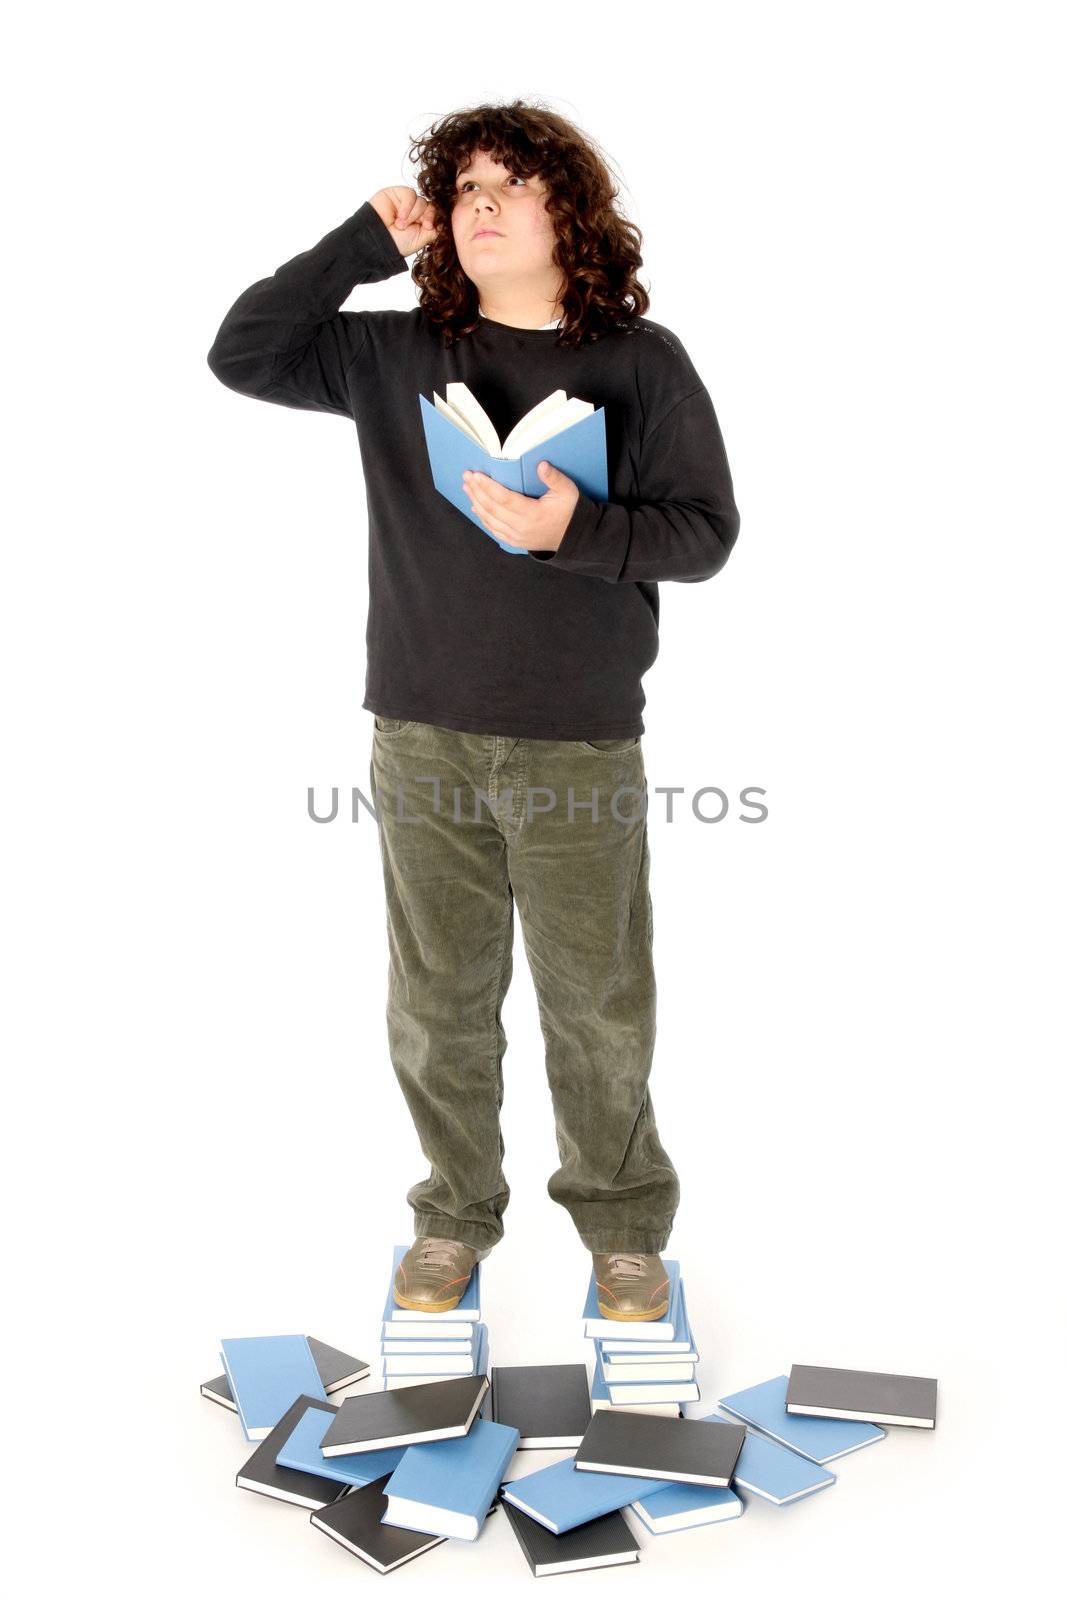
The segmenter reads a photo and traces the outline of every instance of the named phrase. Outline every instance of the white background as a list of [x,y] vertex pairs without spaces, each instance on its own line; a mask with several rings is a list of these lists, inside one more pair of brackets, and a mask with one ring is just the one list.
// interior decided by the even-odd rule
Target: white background
[[[596,137],[624,183],[621,205],[642,227],[651,316],[679,336],[713,395],[731,462],[743,530],[727,569],[705,586],[662,585],[662,654],[646,680],[648,786],[764,786],[771,816],[759,827],[650,812],[660,1018],[653,1098],[683,1196],[668,1254],[680,1259],[701,1360],[702,1404],[803,1361],[935,1375],[941,1384],[936,1432],[903,1431],[841,1463],[835,1487],[785,1511],[755,1502],[738,1522],[653,1539],[633,1574],[573,1577],[589,1590],[708,1578],[722,1593],[886,1596],[1015,1579],[1050,1552],[1063,1347],[1061,1225],[1063,407],[1061,50],[1058,7],[1014,4],[440,7],[54,5],[8,27],[5,328],[9,508],[4,557],[6,1164],[9,1495],[24,1501],[3,1561],[25,1558],[30,1592],[80,1591],[95,1577],[114,1595],[345,1594],[376,1577],[285,1506],[234,1489],[247,1447],[234,1417],[200,1399],[222,1336],[305,1330],[374,1361],[392,1246],[410,1236],[405,1191],[426,1169],[385,1051],[385,908],[374,826],[309,821],[306,789],[367,787],[372,723],[363,699],[367,535],[356,431],[341,420],[252,403],[217,383],[204,357],[239,291],[318,239],[382,186],[410,181],[406,142],[443,112],[484,99],[541,98]],[[492,1360],[505,1363],[590,1357],[578,1317],[590,1261],[544,1185],[557,1160],[533,992],[517,929],[506,1060],[507,1236],[483,1270]],[[487,1590],[529,1573],[500,1512],[472,1546],[453,1541],[389,1579],[390,1592]],[[402,277],[360,292],[353,306],[413,306],[415,285]]]

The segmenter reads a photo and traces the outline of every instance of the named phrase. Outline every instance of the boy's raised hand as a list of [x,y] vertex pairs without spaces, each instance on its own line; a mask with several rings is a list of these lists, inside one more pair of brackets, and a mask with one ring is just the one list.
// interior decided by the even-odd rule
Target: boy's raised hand
[[432,241],[437,232],[438,224],[434,206],[409,186],[392,186],[380,190],[372,197],[370,202],[388,229],[400,253],[406,257]]

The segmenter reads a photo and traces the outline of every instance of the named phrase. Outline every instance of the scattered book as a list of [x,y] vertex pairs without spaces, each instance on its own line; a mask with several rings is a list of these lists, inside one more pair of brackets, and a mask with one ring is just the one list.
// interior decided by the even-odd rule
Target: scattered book
[[481,1261],[475,1262],[464,1295],[456,1306],[446,1311],[428,1312],[401,1307],[394,1299],[393,1287],[396,1271],[411,1244],[394,1245],[392,1263],[382,1320],[382,1338],[407,1337],[452,1339],[473,1337],[474,1326],[480,1318],[480,1293]]
[[323,1476],[279,1466],[276,1457],[307,1410],[321,1408],[332,1413],[335,1407],[314,1397],[300,1396],[289,1408],[236,1475],[236,1486],[277,1499],[316,1510],[331,1503],[344,1493],[344,1485]]
[[678,1419],[680,1414],[680,1402],[676,1400],[660,1399],[639,1400],[631,1397],[625,1404],[612,1398],[608,1386],[599,1369],[595,1369],[590,1386],[590,1404],[592,1412],[614,1409],[621,1409],[654,1416]]
[[516,1427],[519,1432],[519,1449],[536,1449],[576,1446],[581,1442],[591,1417],[588,1373],[584,1363],[493,1366],[490,1401],[492,1420]]
[[591,1267],[587,1293],[582,1313],[585,1337],[607,1336],[615,1340],[657,1342],[675,1340],[680,1322],[680,1265],[677,1259],[664,1259],[664,1266],[669,1282],[669,1297],[667,1310],[663,1317],[655,1321],[624,1322],[604,1317],[599,1308],[595,1268]]
[[684,1418],[669,1418],[615,1410],[596,1411],[574,1459],[577,1470],[626,1474],[728,1487],[746,1432],[743,1426],[726,1422],[714,1427],[701,1427],[698,1422]]
[[306,1336],[301,1334],[222,1339],[221,1357],[247,1440],[264,1439],[297,1397],[305,1395],[324,1401],[326,1394]]
[[277,1464],[331,1479],[348,1487],[360,1487],[380,1476],[392,1472],[399,1463],[407,1446],[399,1445],[385,1449],[332,1457],[322,1456],[321,1441],[340,1407],[331,1404],[325,1408],[307,1409],[276,1455]]
[[502,541],[485,526],[464,489],[462,473],[467,469],[480,471],[512,491],[537,498],[548,488],[537,472],[539,462],[545,458],[574,481],[587,495],[600,502],[608,499],[608,471],[604,410],[559,389],[552,392],[518,421],[502,442],[487,413],[464,382],[447,383],[444,400],[435,391],[432,406],[423,395],[419,396],[424,433],[434,487],[506,552],[527,556],[528,550]]
[[468,1432],[490,1383],[484,1373],[429,1382],[408,1387],[345,1398],[320,1445],[325,1457],[386,1448],[390,1446],[455,1438]]
[[[308,1335],[308,1344],[326,1394],[332,1393],[368,1376],[371,1370],[370,1364],[320,1341]],[[237,1409],[227,1376],[224,1374],[200,1384],[200,1392],[206,1398],[236,1413]]]
[[868,1371],[792,1364],[785,1402],[789,1414],[929,1428],[935,1427],[937,1392],[937,1379]]
[[644,1527],[654,1534],[659,1535],[717,1522],[731,1520],[743,1514],[744,1506],[740,1496],[731,1488],[699,1484],[669,1482],[660,1486],[652,1493],[642,1495],[631,1503],[628,1514],[637,1516]]
[[636,1562],[640,1560],[638,1543],[618,1510],[584,1523],[559,1535],[554,1534],[503,1497],[500,1501],[519,1545],[534,1577]]
[[626,1506],[642,1493],[658,1491],[662,1485],[656,1478],[641,1479],[629,1474],[577,1471],[573,1456],[507,1484],[501,1489],[501,1500],[512,1504],[556,1535]]
[[520,1437],[516,1428],[477,1418],[464,1436],[410,1446],[384,1486],[389,1506],[382,1518],[383,1523],[468,1540],[476,1539],[497,1493],[505,1470]]
[[720,1408],[792,1450],[822,1465],[886,1437],[884,1430],[870,1423],[844,1421],[831,1418],[810,1418],[792,1415],[785,1410],[785,1399],[789,1376],[783,1374],[721,1398],[718,1402]]
[[363,1485],[324,1509],[313,1513],[310,1519],[312,1524],[380,1573],[386,1573],[444,1542],[444,1536],[427,1534],[384,1524],[382,1519],[388,1505],[384,1492],[388,1473]]
[[[746,1430],[732,1477],[733,1484],[777,1506],[789,1504],[836,1483],[836,1475],[820,1465],[760,1434]],[[717,1426],[735,1426],[724,1419],[710,1416],[698,1420]]]
[[604,1373],[601,1360],[598,1353],[593,1382],[598,1391],[602,1386],[612,1406],[643,1405],[671,1402],[676,1404],[700,1400],[700,1388],[691,1376],[672,1379],[665,1372],[648,1381],[639,1381],[631,1372],[624,1381],[608,1380]]

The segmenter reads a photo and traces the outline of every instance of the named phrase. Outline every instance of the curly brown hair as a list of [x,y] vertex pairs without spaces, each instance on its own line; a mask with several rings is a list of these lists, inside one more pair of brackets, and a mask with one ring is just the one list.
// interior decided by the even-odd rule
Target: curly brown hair
[[506,104],[486,104],[450,112],[410,143],[409,158],[415,165],[417,191],[433,204],[439,225],[436,237],[417,253],[412,269],[423,313],[443,329],[447,347],[479,326],[479,293],[458,262],[451,224],[456,175],[479,149],[523,178],[538,175],[546,186],[545,210],[552,216],[557,239],[552,258],[565,277],[559,343],[574,345],[630,325],[630,318],[646,313],[650,296],[634,274],[641,265],[642,231],[616,209],[617,190],[606,159],[589,135],[555,111],[518,99]]

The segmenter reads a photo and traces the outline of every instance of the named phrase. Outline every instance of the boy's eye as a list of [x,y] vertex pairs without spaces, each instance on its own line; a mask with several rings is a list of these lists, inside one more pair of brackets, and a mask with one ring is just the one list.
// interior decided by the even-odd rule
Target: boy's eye
[[[458,193],[463,194],[469,185],[473,184],[476,180],[463,180],[458,189]],[[527,180],[516,174],[509,174],[507,182],[516,181],[525,184]]]

